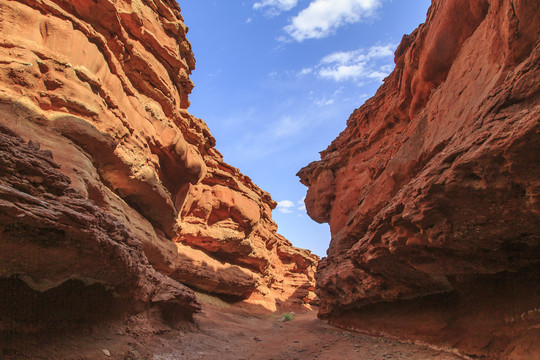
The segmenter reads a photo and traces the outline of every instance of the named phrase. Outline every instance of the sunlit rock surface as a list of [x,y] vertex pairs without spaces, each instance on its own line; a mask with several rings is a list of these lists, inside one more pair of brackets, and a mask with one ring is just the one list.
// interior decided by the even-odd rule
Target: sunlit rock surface
[[298,175],[309,189],[305,201],[309,215],[316,221],[330,223],[332,238],[327,258],[321,260],[316,277],[321,304],[320,315],[338,325],[416,339],[459,349],[465,353],[496,358],[532,359],[539,353],[540,255],[540,5],[539,1],[511,0],[433,0],[424,24],[403,39],[395,54],[396,67],[375,95],[351,115],[346,128],[321,155],[321,159],[302,169]]
[[86,316],[79,309],[99,304],[98,308],[116,307],[136,311],[158,304],[187,316],[200,307],[191,288],[247,300],[273,310],[280,306],[307,306],[313,301],[314,271],[318,258],[307,251],[294,248],[288,241],[276,233],[277,227],[270,217],[276,203],[245,176],[224,162],[205,123],[187,113],[188,97],[193,85],[189,77],[195,63],[178,4],[171,0],[26,0],[2,1],[0,5],[0,174],[0,280],[4,304],[2,316],[26,319],[32,310],[21,306],[21,299],[31,296],[39,308],[52,294],[66,303],[69,316]]

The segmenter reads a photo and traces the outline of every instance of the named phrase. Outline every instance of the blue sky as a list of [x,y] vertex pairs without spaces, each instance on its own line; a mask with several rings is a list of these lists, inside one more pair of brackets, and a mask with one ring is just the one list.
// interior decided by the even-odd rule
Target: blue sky
[[316,223],[307,216],[303,203],[306,190],[295,175],[300,168],[319,158],[319,153],[344,129],[349,115],[375,93],[384,78],[393,68],[393,53],[403,35],[411,32],[424,20],[431,0],[179,0],[197,63],[196,68],[191,77],[195,84],[191,99],[190,113],[206,121],[226,162],[238,168],[260,187],[269,192],[280,205],[272,212],[279,231],[296,246],[309,249],[324,257],[330,240],[329,225]]

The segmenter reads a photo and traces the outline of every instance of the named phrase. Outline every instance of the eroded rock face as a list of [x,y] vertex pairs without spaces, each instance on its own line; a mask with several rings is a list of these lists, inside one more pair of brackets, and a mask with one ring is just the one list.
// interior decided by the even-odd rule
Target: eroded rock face
[[189,76],[195,63],[178,4],[172,0],[39,0],[0,1],[0,123],[2,127],[0,197],[1,288],[20,287],[20,294],[74,291],[69,289],[99,285],[97,293],[124,300],[136,311],[152,303],[164,304],[168,311],[177,303],[187,315],[198,308],[193,292],[182,284],[208,292],[236,296],[275,309],[278,304],[304,305],[313,298],[314,271],[318,258],[306,251],[293,248],[287,240],[278,235],[270,214],[275,202],[239,171],[225,164],[205,123],[187,113],[189,94],[193,86]]
[[[373,97],[351,115],[346,128],[321,155],[321,159],[302,169],[298,175],[309,188],[306,199],[307,211],[314,220],[330,224],[332,239],[327,257],[321,261],[316,277],[321,303],[320,315],[344,326],[361,328],[453,346],[471,354],[519,358],[519,351],[537,346],[526,342],[537,336],[539,289],[540,235],[540,43],[540,3],[533,1],[486,0],[480,1],[433,1],[425,24],[403,39],[395,54],[396,68]],[[525,315],[515,322],[517,314]]]
[[[180,211],[182,221],[177,242],[202,251],[227,267],[218,271],[219,276],[223,279],[217,293],[247,298],[252,302],[275,310],[277,305],[297,305],[310,304],[314,298],[314,274],[318,257],[305,250],[292,247],[288,240],[276,233],[277,227],[271,217],[271,211],[278,204],[271,199],[269,194],[261,190],[247,177],[234,168],[222,161],[221,156],[214,148],[204,159],[208,169],[208,175],[198,184],[189,186],[185,193]],[[197,277],[200,267],[182,266],[182,271],[187,272],[196,271],[191,275],[196,277],[187,283],[199,287]],[[215,268],[212,262],[193,254],[192,258],[199,258],[205,267]],[[175,271],[171,276],[180,279]],[[190,256],[186,251],[183,256]],[[206,287],[200,288],[209,291]]]
[[58,313],[66,312],[76,319],[78,315],[87,320],[101,311],[100,304],[121,310],[139,311],[149,303],[175,306],[177,312],[187,317],[200,308],[193,292],[181,284],[159,273],[150,265],[143,251],[142,244],[123,224],[87,199],[77,190],[71,187],[69,178],[59,171],[60,165],[54,162],[51,150],[40,150],[39,142],[32,140],[27,144],[17,135],[2,125],[0,129],[0,227],[2,236],[0,244],[0,275],[3,291],[1,315],[3,319],[14,316],[16,321],[39,318],[40,314],[31,314],[31,309],[21,309],[32,301],[28,299],[18,299],[16,295],[27,293],[31,299],[63,287],[69,288],[68,284],[82,284],[88,288],[94,286],[101,295],[92,308],[86,309],[91,314],[77,313],[78,309],[86,308],[86,302],[69,304],[71,293],[64,294],[66,306],[57,308]]

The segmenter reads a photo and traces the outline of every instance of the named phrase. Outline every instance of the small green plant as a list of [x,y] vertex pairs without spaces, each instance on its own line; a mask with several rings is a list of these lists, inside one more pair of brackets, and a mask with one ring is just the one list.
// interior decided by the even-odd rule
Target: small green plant
[[288,312],[283,314],[282,313],[281,317],[283,320],[284,321],[290,321],[294,320],[295,314],[290,312]]

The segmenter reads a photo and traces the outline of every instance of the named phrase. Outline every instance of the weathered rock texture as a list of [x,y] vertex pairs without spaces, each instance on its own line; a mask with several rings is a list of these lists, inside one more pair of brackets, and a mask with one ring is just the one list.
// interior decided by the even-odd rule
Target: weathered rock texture
[[[240,172],[224,163],[204,122],[187,113],[188,96],[193,86],[189,76],[195,63],[178,4],[172,0],[0,0],[0,241],[1,329],[12,319],[40,318],[33,310],[42,309],[50,318],[85,317],[85,309],[92,313],[108,308],[138,311],[152,304],[162,304],[166,310],[189,315],[199,307],[193,292],[182,284],[208,292],[234,296],[275,309],[279,305],[302,305],[312,300],[313,275],[317,257],[294,247],[278,233],[270,214],[275,202]],[[66,309],[54,310],[60,300]]]
[[540,2],[524,0],[433,0],[427,15],[427,21],[411,34],[404,37],[395,54],[396,68],[373,97],[351,115],[346,128],[321,155],[321,159],[302,169],[298,175],[309,188],[305,202],[310,216],[317,221],[330,223],[332,238],[327,257],[321,261],[316,277],[321,304],[320,315],[339,325],[367,329],[459,348],[464,352],[496,358],[530,358],[525,349],[534,347],[539,352],[538,342],[526,342],[539,337],[540,271]]

